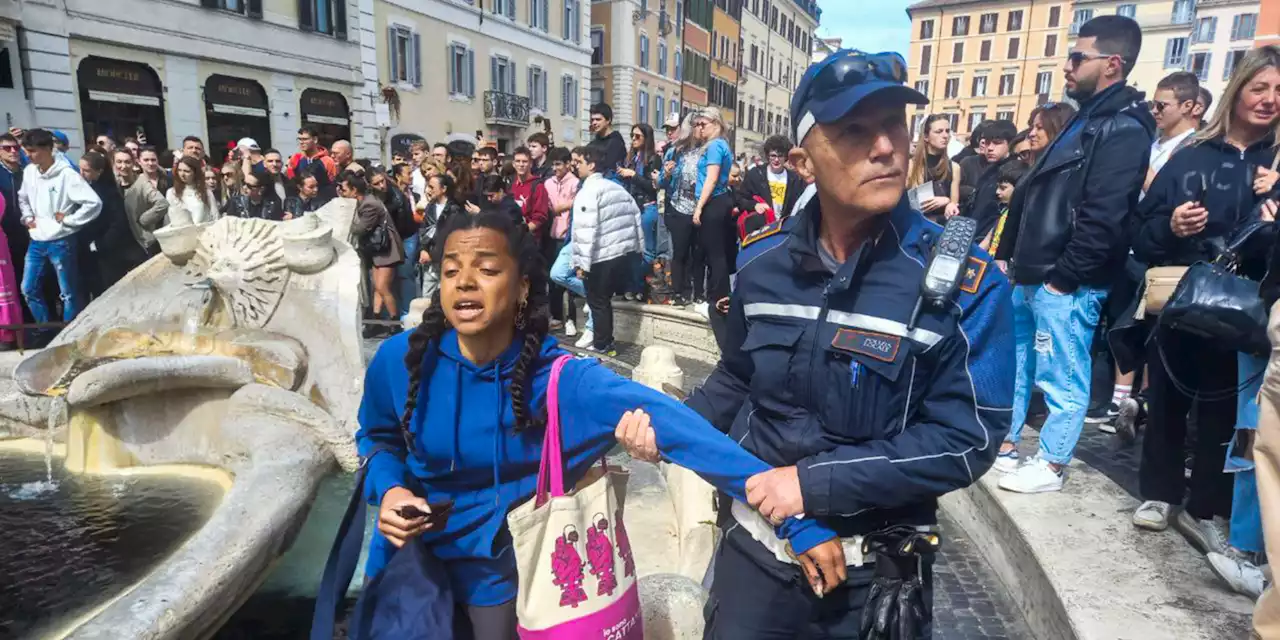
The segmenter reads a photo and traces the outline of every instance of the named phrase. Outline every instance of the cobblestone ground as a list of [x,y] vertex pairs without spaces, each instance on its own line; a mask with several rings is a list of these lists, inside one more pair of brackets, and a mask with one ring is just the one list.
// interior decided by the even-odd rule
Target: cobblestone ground
[[[1028,640],[1032,637],[1017,609],[978,550],[955,523],[942,517],[941,525],[944,541],[943,551],[935,564],[933,639],[940,640]],[[640,359],[641,348],[633,344],[618,343],[618,356],[602,360],[620,374],[628,377]],[[711,373],[712,367],[701,362],[676,355],[677,361],[683,370],[685,391],[694,388]]]

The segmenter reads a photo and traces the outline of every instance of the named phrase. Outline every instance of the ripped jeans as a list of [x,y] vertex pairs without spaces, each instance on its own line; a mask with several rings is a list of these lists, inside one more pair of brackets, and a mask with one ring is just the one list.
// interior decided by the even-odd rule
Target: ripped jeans
[[1039,455],[1053,464],[1069,464],[1081,433],[1090,400],[1092,363],[1091,345],[1108,290],[1082,286],[1070,294],[1053,294],[1041,285],[1021,285],[1015,287],[1013,295],[1016,372],[1014,406],[1008,442],[1018,443],[1026,420],[1033,383],[1044,395],[1050,413],[1040,431]]

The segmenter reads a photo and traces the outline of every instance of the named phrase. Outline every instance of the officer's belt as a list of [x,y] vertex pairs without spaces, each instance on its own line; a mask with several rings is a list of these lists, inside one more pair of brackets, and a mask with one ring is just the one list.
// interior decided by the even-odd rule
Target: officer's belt
[[[795,565],[799,564],[786,542],[778,538],[774,531],[774,527],[762,515],[747,504],[734,500],[731,507],[731,514],[737,523],[754,539],[765,547],[781,562]],[[863,535],[857,535],[847,538],[840,538],[847,566],[862,566],[865,562],[862,550]]]

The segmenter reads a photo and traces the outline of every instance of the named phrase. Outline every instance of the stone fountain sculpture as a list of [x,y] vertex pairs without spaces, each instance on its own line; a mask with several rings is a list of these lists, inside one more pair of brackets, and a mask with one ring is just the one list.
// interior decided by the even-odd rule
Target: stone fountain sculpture
[[230,488],[208,522],[146,578],[68,629],[66,637],[80,639],[204,638],[217,628],[263,580],[271,563],[287,549],[306,517],[320,480],[336,463],[349,471],[356,465],[353,435],[363,381],[359,306],[360,260],[346,240],[354,213],[354,201],[339,198],[315,213],[283,223],[230,217],[199,226],[177,211],[156,235],[163,252],[128,275],[65,328],[50,347],[21,362],[0,386],[0,440],[54,435],[64,440],[68,472],[101,473],[134,466],[176,464],[216,467],[231,476]]

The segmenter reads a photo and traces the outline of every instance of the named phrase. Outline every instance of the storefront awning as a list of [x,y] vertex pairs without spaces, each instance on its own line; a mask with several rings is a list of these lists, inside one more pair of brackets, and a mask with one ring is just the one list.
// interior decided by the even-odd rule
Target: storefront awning
[[261,85],[253,80],[214,74],[207,79],[205,86],[205,100],[210,110],[215,113],[264,118],[268,117],[268,104],[267,96]]
[[300,112],[304,121],[322,124],[328,124],[340,126],[349,126],[350,116],[346,100],[340,93],[315,89],[306,89],[301,93]]
[[[135,62],[90,56],[80,62],[77,71],[78,82],[82,90],[86,92],[89,100],[149,106],[160,106],[161,89],[157,75],[148,65]],[[6,24],[0,20],[0,25]],[[0,40],[5,39],[0,34]]]

